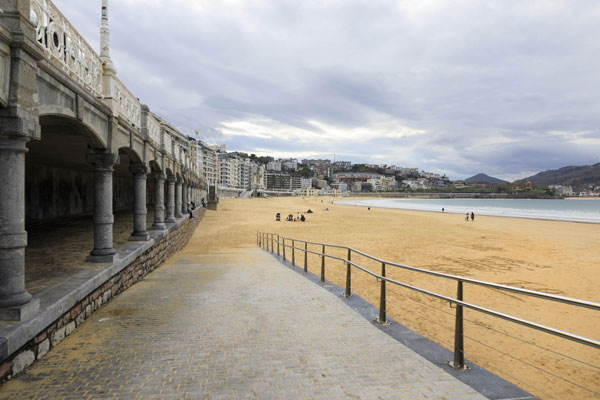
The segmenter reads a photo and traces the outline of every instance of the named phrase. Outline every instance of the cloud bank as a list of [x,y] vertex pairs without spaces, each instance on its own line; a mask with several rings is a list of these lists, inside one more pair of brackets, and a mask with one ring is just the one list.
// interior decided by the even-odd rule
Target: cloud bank
[[[549,168],[600,162],[600,40],[600,3],[591,0],[517,1],[351,0],[304,0],[296,3],[283,0],[212,1],[208,0],[113,0],[108,3],[111,32],[111,54],[121,80],[155,112],[186,132],[200,131],[200,138],[210,143],[225,143],[229,149],[276,156],[327,157],[356,162],[386,163],[444,173],[457,180],[482,172],[512,181]],[[99,48],[100,1],[54,0],[56,5],[95,48]]]

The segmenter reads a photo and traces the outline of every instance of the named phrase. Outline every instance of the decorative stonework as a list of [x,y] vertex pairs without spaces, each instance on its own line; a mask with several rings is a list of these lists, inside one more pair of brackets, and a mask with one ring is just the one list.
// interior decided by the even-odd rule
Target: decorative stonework
[[30,0],[30,20],[36,27],[36,38],[38,43],[43,49],[47,59],[56,64],[75,81],[96,97],[101,97],[103,93],[102,71],[102,61],[93,49],[68,21],[50,0]]
[[113,92],[119,104],[119,118],[124,118],[126,121],[139,128],[141,127],[141,104],[137,98],[130,92],[122,82],[115,77],[114,82],[115,87]]

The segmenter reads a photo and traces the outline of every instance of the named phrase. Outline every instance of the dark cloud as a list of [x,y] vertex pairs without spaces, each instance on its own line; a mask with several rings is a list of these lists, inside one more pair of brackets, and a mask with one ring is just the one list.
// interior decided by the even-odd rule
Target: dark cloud
[[[544,169],[600,162],[600,98],[597,91],[600,84],[600,3],[583,0],[482,1],[474,0],[416,2],[405,0],[342,1],[226,0],[217,2],[206,0],[110,0],[111,52],[121,80],[145,103],[172,124],[192,134],[196,129],[206,141],[227,144],[229,149],[251,151],[261,149],[284,155],[331,154],[357,162],[375,162],[417,167],[449,174],[453,178],[463,178],[482,172],[512,180]],[[98,48],[100,0],[82,5],[81,0],[54,0],[59,8],[94,47]]]

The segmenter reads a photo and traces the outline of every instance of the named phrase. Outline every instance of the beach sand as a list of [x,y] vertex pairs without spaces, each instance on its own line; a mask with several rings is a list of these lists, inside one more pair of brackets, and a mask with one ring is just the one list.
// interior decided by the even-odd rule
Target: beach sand
[[[184,252],[223,253],[237,247],[256,246],[256,231],[272,232],[291,238],[350,246],[385,260],[461,276],[592,301],[600,301],[599,257],[600,253],[600,225],[478,216],[474,222],[466,222],[463,215],[359,207],[331,204],[332,198],[270,198],[266,199],[221,199],[218,211],[208,211],[204,220],[194,235],[197,239]],[[542,398],[599,398],[600,387],[600,351],[465,309],[465,357]],[[599,340],[600,312],[465,284],[464,301],[594,339]],[[448,348],[453,349],[454,311],[448,303],[388,284],[387,312],[388,316]],[[389,267],[386,272],[391,278],[449,296],[456,296],[456,282]],[[352,291],[379,307],[379,282],[363,272],[352,269]],[[346,267],[340,261],[326,260],[326,279],[344,287]],[[285,216],[310,209],[306,222],[285,222]],[[317,255],[309,255],[308,265],[311,272],[319,275],[321,262]],[[379,272],[381,267],[378,263],[356,257],[352,260]],[[303,254],[296,250],[296,264],[303,266]],[[281,212],[282,222],[275,222],[276,212]],[[346,257],[345,251],[337,251],[336,255]]]

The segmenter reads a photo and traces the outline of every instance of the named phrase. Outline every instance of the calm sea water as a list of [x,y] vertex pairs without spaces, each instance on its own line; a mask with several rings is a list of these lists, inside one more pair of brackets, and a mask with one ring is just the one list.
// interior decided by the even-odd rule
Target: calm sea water
[[502,216],[509,217],[566,221],[600,223],[600,199],[580,200],[551,200],[529,199],[379,199],[375,200],[343,200],[336,203],[361,206],[365,206],[441,212],[442,207],[449,213],[465,214],[467,212],[473,212],[477,215]]

